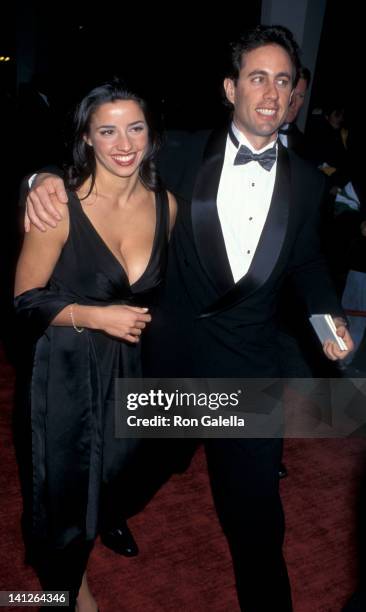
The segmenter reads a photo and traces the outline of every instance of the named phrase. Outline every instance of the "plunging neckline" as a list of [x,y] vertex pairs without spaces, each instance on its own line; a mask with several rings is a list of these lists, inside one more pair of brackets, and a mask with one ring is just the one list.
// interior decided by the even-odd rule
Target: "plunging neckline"
[[73,193],[79,205],[81,213],[85,218],[92,229],[94,234],[100,242],[104,248],[111,256],[117,264],[125,278],[130,289],[139,283],[145,276],[150,266],[156,247],[158,221],[157,198],[156,193],[154,197],[155,213],[155,222],[154,235],[149,258],[145,267],[141,275],[131,284],[126,270],[124,266],[99,232],[83,209],[80,199],[74,191]]

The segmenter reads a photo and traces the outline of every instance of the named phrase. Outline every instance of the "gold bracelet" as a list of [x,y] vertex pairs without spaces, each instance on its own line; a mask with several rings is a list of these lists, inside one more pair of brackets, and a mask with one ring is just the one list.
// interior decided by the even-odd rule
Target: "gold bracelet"
[[73,313],[73,306],[76,304],[71,304],[69,308],[70,320],[71,318],[72,325],[73,327],[76,332],[81,333],[84,331],[84,328],[80,328],[76,326]]

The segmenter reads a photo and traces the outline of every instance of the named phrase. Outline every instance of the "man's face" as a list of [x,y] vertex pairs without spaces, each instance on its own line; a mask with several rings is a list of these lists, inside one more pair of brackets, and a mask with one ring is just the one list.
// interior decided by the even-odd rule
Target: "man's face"
[[287,123],[293,123],[296,119],[300,110],[304,103],[305,97],[307,90],[307,82],[304,78],[300,78],[293,92],[287,115],[285,121]]
[[232,79],[225,79],[224,85],[227,98],[234,106],[234,123],[244,134],[255,148],[261,148],[276,138],[278,128],[284,121],[288,109],[292,87],[292,63],[289,55],[283,48],[275,44],[260,47],[245,54],[242,58],[242,65],[236,85]]

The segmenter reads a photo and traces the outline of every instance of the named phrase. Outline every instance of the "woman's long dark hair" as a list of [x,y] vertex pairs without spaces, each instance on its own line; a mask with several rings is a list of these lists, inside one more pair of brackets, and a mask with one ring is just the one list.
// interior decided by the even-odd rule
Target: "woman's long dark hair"
[[73,130],[72,163],[66,170],[66,184],[68,189],[75,191],[91,176],[91,183],[88,196],[91,192],[95,184],[96,172],[96,162],[93,148],[85,142],[85,137],[89,132],[92,116],[102,104],[123,100],[131,100],[137,103],[144,115],[148,128],[148,147],[139,169],[139,178],[146,188],[156,192],[161,188],[160,181],[155,168],[155,157],[160,145],[160,139],[151,113],[145,100],[128,89],[124,83],[115,79],[91,90],[82,100],[77,107],[74,115]]

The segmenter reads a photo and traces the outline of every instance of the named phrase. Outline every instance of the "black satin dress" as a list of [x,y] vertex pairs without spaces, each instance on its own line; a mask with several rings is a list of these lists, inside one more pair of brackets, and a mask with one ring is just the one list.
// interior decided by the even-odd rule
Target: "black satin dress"
[[[30,384],[23,395],[24,415],[28,414],[31,428],[31,456],[24,459],[31,464],[31,486],[27,482],[25,506],[28,514],[26,520],[28,541],[37,547],[46,542],[49,549],[63,549],[76,541],[92,542],[97,534],[100,517],[101,491],[118,480],[121,471],[125,470],[138,442],[114,438],[114,381],[116,377],[136,377],[141,376],[140,344],[134,345],[113,338],[102,332],[87,329],[78,334],[73,327],[61,327],[49,325],[54,317],[67,305],[75,302],[79,304],[105,306],[112,304],[126,304],[151,307],[156,293],[163,279],[166,264],[169,226],[169,208],[166,192],[156,194],[156,228],[150,259],[142,276],[134,283],[130,285],[125,271],[85,214],[77,197],[71,193],[69,197],[70,230],[68,238],[47,287],[30,290],[15,298],[15,307],[21,321],[33,337],[34,343]],[[129,496],[129,491],[120,491],[121,496]]]

